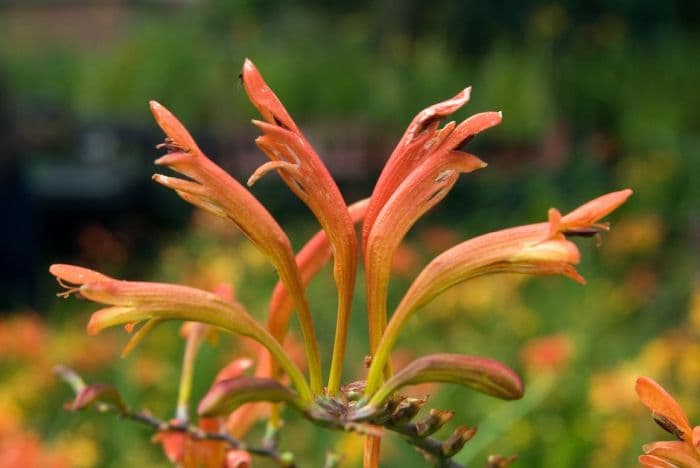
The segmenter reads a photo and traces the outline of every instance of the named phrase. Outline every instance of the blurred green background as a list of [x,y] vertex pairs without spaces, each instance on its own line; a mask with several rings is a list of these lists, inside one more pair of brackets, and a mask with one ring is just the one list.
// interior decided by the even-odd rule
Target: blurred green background
[[[172,415],[183,344],[176,324],[164,325],[127,359],[117,359],[126,336],[118,330],[87,338],[82,330],[94,305],[53,298],[57,288],[45,270],[51,262],[77,263],[124,278],[172,281],[203,287],[229,281],[252,313],[262,319],[276,276],[244,239],[181,202],[175,195],[149,181],[161,136],[148,111],[147,100],[156,98],[178,115],[213,158],[242,181],[265,159],[252,144],[256,133],[248,121],[257,116],[237,80],[244,57],[251,58],[325,159],[349,202],[367,196],[388,154],[415,112],[472,84],[472,99],[458,117],[486,110],[503,110],[503,124],[477,137],[467,148],[489,163],[488,169],[464,176],[444,202],[417,224],[397,256],[391,287],[390,309],[428,259],[460,240],[495,229],[544,220],[551,205],[565,212],[600,194],[630,186],[636,193],[612,218],[613,229],[598,249],[593,242],[581,242],[585,288],[558,278],[489,277],[456,287],[417,314],[399,341],[406,359],[435,351],[472,353],[502,360],[523,374],[527,388],[524,400],[504,403],[449,387],[431,390],[430,406],[456,410],[455,422],[481,426],[478,434],[457,459],[479,467],[490,453],[519,455],[518,466],[631,466],[645,441],[667,438],[637,401],[633,391],[636,375],[650,375],[677,395],[691,417],[700,418],[700,216],[700,3],[693,1],[502,2],[498,4],[452,1],[354,2],[354,6],[314,1],[51,1],[29,0],[0,2],[0,205],[3,215],[0,240],[0,466],[167,466],[147,430],[108,416],[65,413],[60,407],[71,395],[49,375],[51,366],[60,362],[76,367],[90,380],[115,382],[129,402],[166,418]],[[282,445],[297,452],[302,466],[320,466],[324,450],[345,452],[347,467],[360,464],[360,437],[321,431],[290,415]],[[311,216],[273,175],[252,189],[286,228],[296,249],[318,228]],[[309,297],[325,350],[330,350],[336,299],[328,268],[310,286]],[[216,347],[205,346],[198,362],[195,397],[203,395],[219,367],[247,349],[225,336]],[[360,377],[367,346],[362,281],[360,277],[348,355],[347,381]],[[422,466],[422,458],[395,436],[384,443],[384,466]]]

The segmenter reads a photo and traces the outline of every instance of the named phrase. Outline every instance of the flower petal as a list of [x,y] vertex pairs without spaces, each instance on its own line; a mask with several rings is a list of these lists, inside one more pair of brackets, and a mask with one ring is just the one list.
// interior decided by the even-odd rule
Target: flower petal
[[643,466],[653,468],[682,468],[659,457],[645,454],[638,457],[639,463]]
[[646,444],[643,448],[644,452],[648,455],[660,458],[664,460],[685,468],[700,468],[700,456],[696,450],[688,444],[680,441],[663,441]]
[[625,189],[619,191],[606,194],[590,201],[561,218],[561,223],[567,231],[580,228],[585,228],[595,224],[596,222],[614,211],[628,199],[633,193],[632,189]]
[[680,440],[687,441],[692,441],[692,430],[686,415],[680,406],[672,396],[657,383],[653,380],[647,377],[639,377],[636,382],[635,389],[641,402],[652,411],[655,418],[660,424],[665,423],[669,423],[663,427],[668,431],[679,437]]

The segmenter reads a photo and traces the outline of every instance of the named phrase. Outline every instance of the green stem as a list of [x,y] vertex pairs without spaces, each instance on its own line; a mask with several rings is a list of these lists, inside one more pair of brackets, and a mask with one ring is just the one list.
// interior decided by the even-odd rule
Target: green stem
[[194,365],[196,356],[200,343],[204,325],[196,323],[191,323],[192,326],[188,334],[183,358],[176,411],[176,419],[187,422],[189,419],[189,411],[188,407],[191,393],[194,370]]
[[338,393],[341,383],[345,355],[348,325],[352,300],[352,292],[344,291],[339,289],[338,299],[339,301],[338,315],[332,356],[328,384],[328,395],[333,396]]

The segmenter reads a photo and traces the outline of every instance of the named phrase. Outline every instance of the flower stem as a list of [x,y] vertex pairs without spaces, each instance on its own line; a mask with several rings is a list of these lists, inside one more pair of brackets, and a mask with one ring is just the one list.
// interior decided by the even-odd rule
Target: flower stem
[[176,419],[183,421],[189,421],[189,409],[188,407],[191,393],[194,370],[194,365],[203,330],[202,328],[208,326],[197,323],[190,323],[191,327],[187,336],[178,391],[178,395],[176,411]]

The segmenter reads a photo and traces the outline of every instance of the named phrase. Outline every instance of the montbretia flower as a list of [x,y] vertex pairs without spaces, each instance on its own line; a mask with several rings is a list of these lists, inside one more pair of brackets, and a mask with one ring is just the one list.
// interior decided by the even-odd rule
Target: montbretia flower
[[194,321],[210,324],[232,333],[250,337],[265,347],[288,375],[300,396],[306,402],[311,401],[311,393],[302,373],[285,352],[278,341],[268,332],[237,302],[227,301],[215,294],[189,287],[162,283],[126,281],[118,280],[88,269],[71,265],[55,264],[50,267],[50,271],[66,289],[60,296],[66,297],[72,293],[76,293],[90,300],[110,306],[93,313],[87,326],[88,333],[94,335],[107,328],[118,325],[126,325],[130,330],[137,323],[154,319]]
[[260,112],[265,121],[252,121],[265,134],[256,139],[256,144],[272,160],[256,170],[249,180],[248,185],[252,184],[269,171],[276,170],[292,191],[309,207],[320,223],[332,246],[334,261],[334,277],[338,291],[337,327],[328,386],[330,393],[335,393],[339,387],[344,358],[346,336],[355,280],[357,257],[357,241],[353,221],[341,193],[329,172],[275,94],[266,83],[253,63],[246,58],[241,75],[243,85],[251,101]]
[[471,88],[467,88],[451,99],[434,105],[422,111],[416,116],[386,164],[374,189],[363,226],[363,251],[366,273],[367,304],[369,317],[370,351],[374,353],[386,325],[386,306],[390,268],[394,255],[405,235],[420,217],[442,200],[456,183],[460,173],[467,173],[485,167],[485,163],[474,156],[457,150],[477,133],[501,123],[501,112],[486,112],[474,115],[457,125],[451,121],[440,129],[440,120],[458,109],[468,101]]
[[[155,101],[150,101],[151,110],[157,122],[168,137],[161,146],[169,153],[155,161],[156,164],[169,167],[193,180],[186,180],[157,174],[153,176],[155,181],[174,190],[185,200],[207,211],[233,222],[268,258],[277,270],[282,281],[289,290],[295,302],[307,351],[307,356],[312,387],[316,393],[321,393],[321,370],[317,342],[305,293],[289,239],[280,226],[258,200],[246,189],[222,169],[206,157],[187,130],[171,112]],[[281,341],[281,336],[274,337]]]
[[585,204],[563,217],[556,209],[549,210],[549,222],[527,225],[489,233],[466,241],[444,252],[428,264],[412,284],[397,307],[380,341],[370,367],[366,389],[367,395],[371,395],[381,382],[381,373],[400,331],[407,320],[416,310],[425,305],[447,288],[477,276],[490,273],[509,272],[543,275],[561,274],[579,282],[585,282],[573,266],[579,262],[580,254],[575,244],[568,240],[566,236],[591,235],[609,228],[598,221],[621,205],[631,194],[632,190],[622,190],[599,197]]
[[663,468],[686,467],[700,467],[700,426],[691,427],[687,417],[677,401],[657,383],[652,379],[645,377],[641,377],[637,380],[635,388],[641,402],[652,411],[653,418],[662,428],[676,437],[678,441],[658,441],[643,445],[644,455],[639,456],[639,461],[643,466]]

